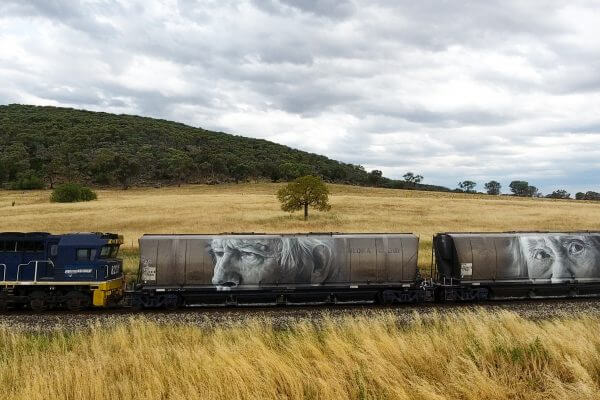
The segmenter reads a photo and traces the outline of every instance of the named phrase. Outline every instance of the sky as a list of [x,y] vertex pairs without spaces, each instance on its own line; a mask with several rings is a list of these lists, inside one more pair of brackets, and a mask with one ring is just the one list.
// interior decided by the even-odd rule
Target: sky
[[408,170],[425,176],[424,183],[444,185],[454,189],[461,180],[475,180],[480,191],[488,180],[501,181],[505,193],[511,180],[527,180],[547,194],[556,188],[571,191],[600,190],[600,12],[597,1],[509,0],[466,1],[422,0],[205,0],[1,0],[0,5],[0,104],[14,103],[63,106],[168,119],[208,129],[269,140],[383,172],[386,177],[399,178]]

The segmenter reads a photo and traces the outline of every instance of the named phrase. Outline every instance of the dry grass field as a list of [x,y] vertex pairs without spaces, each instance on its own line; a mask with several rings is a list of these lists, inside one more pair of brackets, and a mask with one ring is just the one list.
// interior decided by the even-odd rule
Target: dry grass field
[[506,196],[489,196],[368,188],[338,185],[330,185],[332,210],[326,213],[310,211],[309,221],[303,221],[301,213],[290,214],[281,211],[274,195],[279,184],[233,184],[215,186],[197,185],[193,186],[120,190],[98,190],[98,200],[86,203],[64,204],[49,203],[49,191],[20,192],[0,190],[0,219],[3,231],[49,231],[58,233],[78,231],[94,231],[117,232],[125,235],[125,259],[129,271],[135,268],[137,240],[143,233],[201,233],[246,232],[413,232],[420,236],[419,266],[428,270],[431,259],[431,238],[434,233],[443,231],[570,230],[600,230],[600,203],[577,201],[515,198]]
[[596,399],[600,397],[600,359],[597,352],[600,347],[600,319],[591,317],[565,318],[552,321],[532,322],[507,312],[494,314],[481,311],[420,320],[401,327],[393,315],[384,312],[368,318],[360,316],[339,318],[332,316],[318,325],[308,322],[300,322],[288,328],[276,328],[267,320],[256,318],[242,325],[196,327],[158,325],[139,318],[112,328],[93,327],[90,331],[67,332],[63,331],[42,335],[15,333],[6,328],[0,328],[0,393],[2,398],[15,400],[60,399],[277,399],[473,399]]

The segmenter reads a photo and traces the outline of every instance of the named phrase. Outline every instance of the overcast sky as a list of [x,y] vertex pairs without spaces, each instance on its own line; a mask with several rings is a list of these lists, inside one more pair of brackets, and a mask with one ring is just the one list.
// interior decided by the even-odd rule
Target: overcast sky
[[388,177],[399,178],[408,170],[425,175],[425,182],[455,187],[458,180],[473,179],[482,191],[484,182],[493,178],[502,182],[505,190],[512,179],[526,179],[546,193],[558,188],[600,191],[600,8],[597,1],[552,1],[308,0],[201,1],[67,0],[1,0],[0,5],[0,104],[16,103],[54,105],[164,118],[214,130],[266,139],[381,171]]

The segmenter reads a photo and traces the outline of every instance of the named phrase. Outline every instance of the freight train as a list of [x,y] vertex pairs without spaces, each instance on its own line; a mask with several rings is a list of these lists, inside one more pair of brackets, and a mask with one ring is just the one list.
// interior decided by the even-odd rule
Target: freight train
[[59,235],[44,233],[0,233],[0,308],[29,308],[35,312],[57,307],[78,310],[89,307],[128,306],[139,308],[175,308],[194,305],[295,304],[331,304],[364,302],[384,304],[442,301],[474,301],[523,298],[592,297],[600,295],[600,232],[531,232],[475,233],[445,232],[433,236],[432,267],[428,277],[422,277],[417,265],[419,238],[411,233],[352,234],[332,233],[288,234],[146,234],[139,239],[140,261],[137,277],[127,291],[119,251],[123,236],[106,233],[78,233]]

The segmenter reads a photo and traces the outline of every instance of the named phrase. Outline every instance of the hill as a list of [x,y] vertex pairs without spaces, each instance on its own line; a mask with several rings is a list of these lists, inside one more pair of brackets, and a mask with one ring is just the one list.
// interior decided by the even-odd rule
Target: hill
[[[249,138],[197,128],[174,122],[144,117],[43,106],[19,105],[0,106],[0,184],[5,187],[26,189],[46,185],[51,187],[57,182],[66,180],[105,186],[155,185],[190,183],[219,183],[244,181],[248,179],[268,179],[274,181],[283,181],[309,174],[319,175],[329,182],[401,188],[408,188],[406,182],[390,180],[380,176],[367,173],[362,166],[335,161],[324,156],[301,151],[265,140]],[[412,187],[424,190],[448,190],[440,186],[417,185]]]

